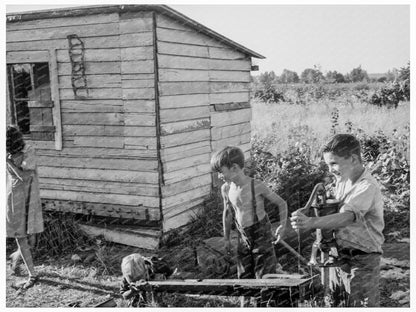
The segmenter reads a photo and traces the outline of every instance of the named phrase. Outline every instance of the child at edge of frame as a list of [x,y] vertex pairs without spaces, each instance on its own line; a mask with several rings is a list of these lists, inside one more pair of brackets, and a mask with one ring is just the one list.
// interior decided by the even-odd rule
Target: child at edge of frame
[[293,229],[334,229],[337,243],[339,247],[338,251],[342,264],[336,267],[329,267],[329,291],[325,299],[327,306],[342,306],[355,307],[359,306],[372,307],[379,307],[380,295],[379,287],[380,271],[380,263],[382,251],[384,222],[383,215],[383,201],[380,187],[377,181],[365,167],[362,160],[360,143],[352,134],[336,134],[322,147],[322,154],[330,173],[334,175],[336,180],[335,191],[335,198],[341,202],[339,213],[318,217],[309,217],[298,211],[293,212],[290,219]]
[[39,185],[36,164],[35,152],[33,148],[25,143],[22,132],[14,125],[8,125],[6,135],[6,147],[7,155],[6,162],[7,166],[6,175],[7,202],[6,223],[6,231],[7,237],[15,238],[18,248],[19,249],[10,256],[13,274],[20,275],[18,263],[20,256],[26,266],[29,277],[27,281],[15,286],[24,290],[34,286],[38,282],[39,278],[34,266],[31,250],[31,242],[37,233],[43,232],[44,228],[42,210],[39,191]]
[[[211,169],[218,174],[218,178],[224,182],[220,189],[223,201],[223,224],[224,242],[227,250],[231,250],[230,234],[233,220],[233,211],[238,235],[237,246],[237,274],[239,279],[248,279],[253,278],[260,279],[266,274],[274,274],[278,264],[274,249],[273,241],[274,239],[269,218],[264,207],[264,197],[279,207],[280,224],[274,235],[279,239],[283,239],[287,220],[287,203],[261,181],[247,176],[244,172],[245,157],[243,152],[239,147],[228,146],[212,154]],[[255,300],[257,306],[268,306],[267,302],[273,302],[273,295],[268,292],[262,292],[259,299]]]

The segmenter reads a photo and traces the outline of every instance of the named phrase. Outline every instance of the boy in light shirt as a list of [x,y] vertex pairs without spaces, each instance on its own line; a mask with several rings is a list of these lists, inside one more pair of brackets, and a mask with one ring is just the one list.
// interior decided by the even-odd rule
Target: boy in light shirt
[[338,213],[320,217],[308,217],[298,211],[292,212],[291,224],[294,229],[336,229],[336,238],[339,249],[339,256],[345,262],[341,266],[329,269],[330,289],[332,293],[330,300],[335,307],[341,304],[348,306],[362,306],[375,307],[379,306],[380,295],[379,291],[380,263],[384,238],[382,232],[384,228],[383,209],[383,202],[380,187],[378,183],[362,164],[360,143],[354,136],[347,134],[336,134],[322,149],[324,159],[330,170],[336,179],[335,197],[342,203]]

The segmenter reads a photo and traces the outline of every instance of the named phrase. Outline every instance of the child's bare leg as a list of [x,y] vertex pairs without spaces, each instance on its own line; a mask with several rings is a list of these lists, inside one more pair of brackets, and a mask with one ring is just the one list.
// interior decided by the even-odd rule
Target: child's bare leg
[[16,240],[20,253],[28,271],[29,277],[35,276],[36,274],[35,273],[33,261],[28,241],[27,237],[18,237],[20,238],[16,238]]

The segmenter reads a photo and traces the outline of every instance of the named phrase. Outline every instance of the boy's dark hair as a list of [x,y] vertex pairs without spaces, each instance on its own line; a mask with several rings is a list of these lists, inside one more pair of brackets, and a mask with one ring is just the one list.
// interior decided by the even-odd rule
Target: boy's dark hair
[[211,159],[211,169],[216,172],[219,172],[224,165],[228,168],[231,168],[233,164],[237,164],[240,168],[244,169],[244,161],[245,161],[243,152],[240,148],[228,146],[215,153],[214,154]]
[[322,148],[322,153],[326,153],[330,152],[340,157],[348,158],[354,154],[358,156],[361,162],[361,150],[360,143],[353,135],[347,134],[335,134]]
[[23,150],[25,146],[25,142],[24,142],[22,133],[19,130],[16,126],[12,125],[11,125],[7,127],[6,136],[6,149],[7,153],[14,154],[19,152]]

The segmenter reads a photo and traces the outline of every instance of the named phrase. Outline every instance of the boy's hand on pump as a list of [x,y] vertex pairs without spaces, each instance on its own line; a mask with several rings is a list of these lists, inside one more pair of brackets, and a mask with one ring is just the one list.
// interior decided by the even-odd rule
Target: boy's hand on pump
[[292,228],[295,230],[303,229],[307,230],[312,228],[312,218],[307,216],[298,210],[293,212],[290,219]]

